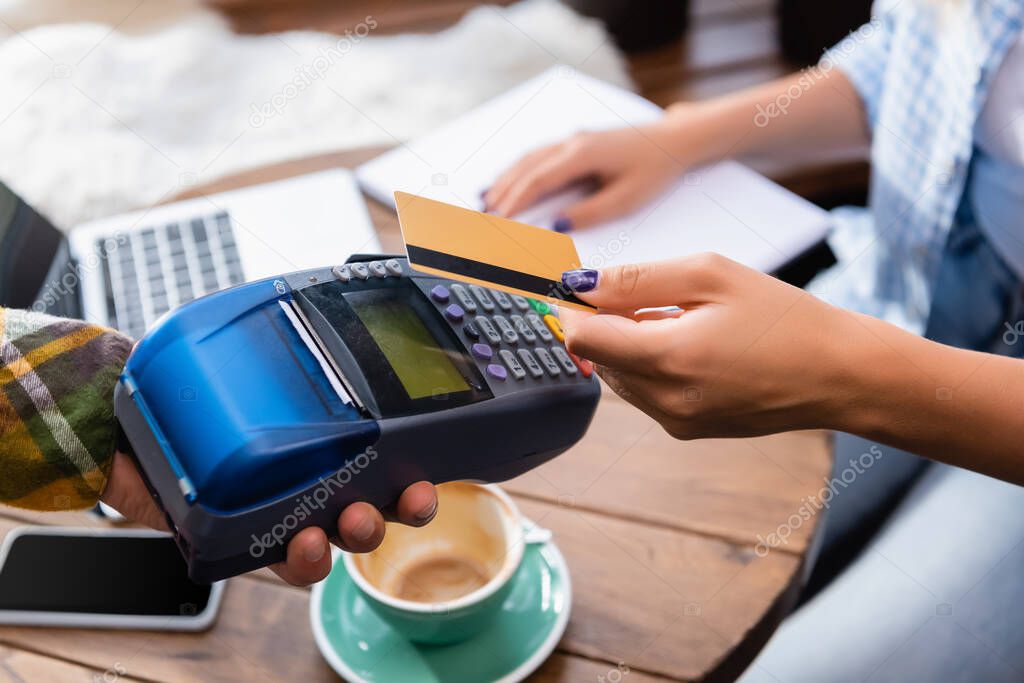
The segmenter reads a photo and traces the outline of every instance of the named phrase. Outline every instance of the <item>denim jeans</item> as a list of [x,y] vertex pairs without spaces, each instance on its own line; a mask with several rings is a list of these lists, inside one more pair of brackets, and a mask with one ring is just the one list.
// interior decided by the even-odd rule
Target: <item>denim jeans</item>
[[[1023,488],[882,446],[883,456],[832,500],[826,519],[822,547],[807,601],[780,629],[742,678],[743,683],[816,681],[1024,681],[1024,492]],[[967,222],[952,231],[944,255],[925,335],[944,344],[1016,357],[1024,355],[1024,287],[976,227]],[[850,435],[837,435],[835,474],[875,444]]]
[[[948,239],[924,336],[941,343],[968,349],[1017,357],[1024,357],[1024,285],[1009,268],[972,221],[955,226]],[[832,477],[851,466],[848,462],[875,447],[884,453],[833,501],[827,515],[817,565],[809,581],[805,599],[811,597],[844,567],[868,541],[890,511],[931,462],[922,457],[847,434],[836,434]]]

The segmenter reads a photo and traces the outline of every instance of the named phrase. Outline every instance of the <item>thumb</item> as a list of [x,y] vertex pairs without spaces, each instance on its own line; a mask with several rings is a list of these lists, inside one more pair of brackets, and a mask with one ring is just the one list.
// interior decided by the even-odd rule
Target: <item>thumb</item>
[[619,266],[599,270],[581,269],[564,272],[562,278],[563,284],[586,302],[599,308],[631,312],[637,309],[670,306],[690,307],[711,301],[727,275],[725,271],[732,262],[716,254],[702,254],[672,260]]
[[644,329],[637,321],[616,315],[601,314],[583,317],[578,323],[566,329],[566,345],[570,352],[600,365],[612,367],[620,367],[647,356],[643,351],[646,347]]

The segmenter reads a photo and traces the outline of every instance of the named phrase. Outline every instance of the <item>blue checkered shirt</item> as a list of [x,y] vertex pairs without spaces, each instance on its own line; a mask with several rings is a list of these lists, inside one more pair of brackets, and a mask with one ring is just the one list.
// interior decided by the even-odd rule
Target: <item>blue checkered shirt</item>
[[861,95],[871,130],[870,239],[862,240],[859,249],[872,252],[869,260],[874,263],[870,294],[881,307],[894,303],[909,311],[908,318],[920,320],[926,316],[943,249],[963,198],[968,167],[974,150],[973,130],[995,72],[1019,33],[1024,19],[1024,0],[900,0],[887,10],[876,6],[876,17],[827,52],[821,66],[838,66]]

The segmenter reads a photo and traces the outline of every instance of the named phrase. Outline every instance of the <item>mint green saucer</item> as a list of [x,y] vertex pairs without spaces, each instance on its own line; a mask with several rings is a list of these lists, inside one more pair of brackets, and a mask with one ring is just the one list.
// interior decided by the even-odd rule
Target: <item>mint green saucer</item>
[[550,654],[566,629],[571,605],[571,585],[564,559],[554,543],[527,545],[520,568],[511,580],[514,585],[499,614],[487,628],[471,638],[456,644],[440,646],[419,645],[403,639],[373,612],[348,574],[336,549],[334,567],[329,576],[313,588],[310,609],[311,623],[317,644],[325,659],[340,676],[353,683],[373,682],[404,683],[518,682],[535,670]]

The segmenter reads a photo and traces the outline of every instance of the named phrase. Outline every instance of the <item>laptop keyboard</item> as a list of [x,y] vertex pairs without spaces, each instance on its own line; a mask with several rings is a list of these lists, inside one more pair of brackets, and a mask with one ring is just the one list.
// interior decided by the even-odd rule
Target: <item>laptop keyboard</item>
[[[144,228],[119,235],[116,239],[99,239],[96,245],[102,262],[110,326],[138,339],[161,314],[178,305],[208,293],[244,282],[244,276],[230,218],[225,211],[178,222]],[[116,247],[108,252],[107,248],[116,242]]]

